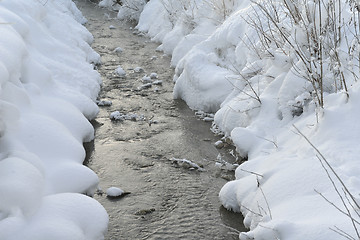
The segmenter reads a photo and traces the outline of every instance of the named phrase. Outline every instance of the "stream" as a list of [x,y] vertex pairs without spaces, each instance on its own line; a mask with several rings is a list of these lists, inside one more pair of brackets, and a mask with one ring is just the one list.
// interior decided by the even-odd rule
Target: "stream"
[[[99,116],[92,122],[96,131],[94,141],[84,144],[87,151],[86,165],[99,175],[101,189],[105,192],[108,187],[118,187],[131,194],[118,198],[109,198],[100,191],[94,196],[106,209],[110,218],[109,229],[105,240],[132,239],[238,239],[238,231],[246,231],[242,223],[243,219],[241,214],[230,212],[223,208],[218,198],[218,194],[221,188],[228,180],[233,178],[233,172],[222,170],[215,166],[219,153],[226,162],[235,162],[234,157],[230,154],[231,148],[217,149],[214,144],[222,136],[216,136],[210,131],[211,123],[203,121],[182,101],[173,99],[172,94],[174,69],[170,67],[170,57],[155,49],[158,45],[133,29],[132,24],[116,19],[116,13],[97,7],[97,3],[86,0],[74,0],[88,21],[86,27],[94,36],[93,48],[101,55],[102,63],[98,68],[103,80],[102,90],[99,96],[100,100],[111,101],[111,106],[101,106]],[[121,76],[114,71],[120,65],[126,72],[126,76]],[[187,163],[176,162],[175,159],[188,159],[199,168]],[[150,78],[142,79],[145,75],[149,76],[152,72],[153,84],[145,86]],[[116,111],[120,111],[113,116],[118,120],[111,120],[110,115]],[[113,51],[119,46],[123,51]]]

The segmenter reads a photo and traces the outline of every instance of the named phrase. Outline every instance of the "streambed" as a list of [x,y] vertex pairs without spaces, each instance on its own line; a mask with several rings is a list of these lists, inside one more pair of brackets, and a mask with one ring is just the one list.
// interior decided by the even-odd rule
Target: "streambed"
[[[94,36],[95,40],[92,46],[102,57],[102,63],[98,68],[103,80],[103,86],[99,97],[107,106],[101,106],[99,116],[92,122],[96,130],[95,141],[85,144],[88,154],[86,164],[97,173],[100,179],[100,186],[104,191],[110,187],[118,187],[131,193],[121,198],[111,199],[100,192],[94,196],[106,209],[110,217],[109,231],[106,240],[131,239],[238,239],[237,231],[245,231],[242,222],[242,216],[225,210],[218,199],[220,189],[233,174],[215,166],[220,154],[225,161],[230,162],[234,161],[227,148],[219,150],[213,145],[221,138],[210,131],[211,123],[202,120],[181,101],[172,99],[173,78],[173,70],[170,66],[170,58],[162,53],[155,50],[158,45],[134,30],[130,24],[116,19],[116,13],[97,7],[97,3],[87,0],[74,1],[88,20],[86,26]],[[187,159],[201,168],[193,168],[193,165],[179,164],[173,159]],[[114,72],[120,66],[126,72],[125,76]],[[111,120],[110,115],[118,110],[118,120]]]

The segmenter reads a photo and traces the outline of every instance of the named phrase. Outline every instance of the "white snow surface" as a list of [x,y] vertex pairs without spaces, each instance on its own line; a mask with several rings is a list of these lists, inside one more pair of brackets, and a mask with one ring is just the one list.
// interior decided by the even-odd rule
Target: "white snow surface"
[[[164,0],[151,0],[145,7],[139,19],[138,30],[147,33],[153,40],[161,43],[159,49],[172,56],[172,64],[175,68],[175,80],[174,97],[184,99],[192,109],[208,112],[216,112],[214,124],[227,136],[231,137],[241,156],[248,157],[247,161],[236,169],[236,180],[227,183],[222,189],[219,195],[222,203],[226,208],[242,213],[245,217],[244,223],[249,228],[249,232],[240,234],[240,239],[300,239],[315,239],[319,240],[344,239],[341,235],[331,229],[357,238],[351,219],[343,213],[350,214],[355,220],[355,225],[359,227],[359,208],[348,194],[344,196],[343,187],[330,168],[335,171],[354,198],[355,202],[359,201],[360,187],[359,166],[360,113],[358,105],[360,100],[360,84],[357,80],[359,73],[348,74],[352,64],[345,43],[354,43],[354,33],[346,32],[348,39],[335,50],[345,53],[340,56],[348,88],[348,93],[338,89],[331,76],[332,67],[324,63],[325,79],[324,108],[318,107],[311,84],[293,70],[301,65],[292,54],[285,56],[281,50],[271,46],[262,58],[258,57],[250,46],[260,49],[261,45],[254,30],[245,20],[256,8],[249,0],[227,0],[223,1],[201,0],[178,1]],[[304,40],[304,34],[289,23],[285,15],[280,15],[284,29],[289,27],[289,39],[295,39],[300,42]],[[349,6],[353,1],[339,1],[343,6],[342,16],[348,24],[352,15],[352,10]],[[333,186],[330,177],[338,188],[348,210],[344,206]],[[331,168],[322,161],[328,173],[322,168],[320,152],[326,158]],[[314,148],[297,131],[295,126],[314,144]],[[225,3],[225,11],[220,11],[216,3]],[[306,5],[311,7],[314,1],[307,1]]]
[[85,195],[92,195],[96,189],[99,179],[93,171],[81,164],[86,156],[82,143],[93,139],[94,131],[88,120],[93,118],[99,113],[95,101],[98,94],[101,82],[99,74],[93,70],[93,63],[98,63],[101,57],[90,48],[93,37],[81,24],[87,21],[71,0],[49,0],[45,1],[33,0],[0,0],[0,7],[0,167],[0,240],[7,240],[72,240],[79,239],[96,240],[103,239],[107,227],[108,217],[103,207],[95,200]]
[[124,191],[121,189],[117,187],[111,187],[107,189],[106,192],[107,196],[114,197],[118,197],[122,195],[123,193],[124,195]]

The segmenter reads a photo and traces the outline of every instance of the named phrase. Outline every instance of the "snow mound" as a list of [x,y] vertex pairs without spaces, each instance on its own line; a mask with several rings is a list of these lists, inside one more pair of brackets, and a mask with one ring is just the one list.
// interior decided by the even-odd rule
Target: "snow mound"
[[71,0],[50,0],[45,2],[36,0],[1,0],[0,5],[1,36],[0,41],[0,190],[0,240],[15,240],[19,239],[36,240],[48,239],[59,240],[87,239],[94,240],[103,239],[107,227],[108,217],[103,207],[93,199],[79,193],[92,195],[96,189],[99,179],[93,171],[81,164],[86,156],[82,143],[93,139],[94,131],[89,121],[97,115],[98,109],[95,103],[100,88],[101,78],[92,65],[100,62],[100,56],[89,47],[94,38],[81,24],[87,21]]
[[[251,231],[239,234],[241,239],[339,239],[343,234],[357,239],[357,234],[351,223],[353,216],[358,228],[359,216],[358,197],[360,190],[358,159],[359,154],[358,141],[360,133],[358,102],[360,94],[359,73],[358,62],[359,44],[356,26],[357,3],[353,1],[339,1],[341,15],[340,22],[347,26],[338,30],[342,40],[332,42],[337,36],[328,25],[332,18],[324,7],[331,6],[332,2],[305,1],[295,7],[300,15],[312,11],[313,15],[307,19],[309,27],[303,22],[305,18],[289,21],[292,16],[283,9],[291,8],[288,1],[250,1],[246,0],[224,1],[183,1],[151,0],[144,8],[136,28],[140,31],[145,32],[155,41],[162,42],[158,49],[172,55],[172,64],[175,68],[174,98],[182,98],[192,109],[216,113],[214,117],[216,129],[232,139],[240,155],[249,159],[236,169],[236,180],[226,184],[220,192],[221,203],[227,208],[242,213],[245,217],[244,223]],[[276,42],[276,27],[269,31],[269,25],[273,24],[263,12],[267,7],[271,8],[270,13],[276,12],[278,26],[286,36],[284,42]],[[341,185],[332,172],[329,176],[318,158],[317,149],[325,156],[329,164],[325,167],[327,171],[334,170],[355,198],[349,200],[349,193],[344,194]],[[310,44],[308,31],[315,28],[325,31]],[[319,83],[312,84],[311,77],[322,75],[323,101],[319,95]],[[306,76],[306,60],[310,61],[315,70]],[[324,52],[312,51],[318,42],[323,41]],[[311,141],[315,149],[295,130],[294,125]],[[343,199],[347,199],[344,204],[333,186],[336,185]],[[302,61],[298,51],[306,53]],[[265,37],[260,35],[261,31],[269,33]],[[319,14],[326,20],[321,22]]]
[[115,187],[111,187],[107,189],[106,192],[107,196],[112,197],[118,197],[124,194],[124,191],[122,189]]

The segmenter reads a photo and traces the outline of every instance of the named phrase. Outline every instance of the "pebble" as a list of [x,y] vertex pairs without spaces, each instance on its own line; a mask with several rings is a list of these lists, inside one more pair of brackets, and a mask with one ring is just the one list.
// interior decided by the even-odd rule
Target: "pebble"
[[110,24],[109,29],[116,29],[116,27],[112,25],[111,26]]
[[150,78],[153,79],[157,79],[158,77],[157,73],[154,73],[154,72],[150,74]]
[[140,210],[135,213],[135,215],[146,215],[151,213],[155,211],[155,209],[153,208],[149,209],[146,209]]
[[122,51],[124,50],[120,47],[116,47],[113,52],[120,53],[124,52]]
[[145,83],[151,83],[152,81],[151,77],[145,75],[142,79],[142,82]]
[[214,118],[209,117],[205,117],[204,116],[203,121],[207,122],[211,122],[214,121]]
[[119,66],[115,71],[115,72],[117,75],[122,77],[126,75],[126,74],[125,70],[121,67]]
[[199,166],[199,165],[189,160],[185,159],[182,159],[172,158],[168,160],[172,161],[175,164],[179,166],[180,167],[191,170],[205,171],[206,170],[202,167],[204,166]]
[[112,102],[107,100],[99,100],[101,101],[97,101],[97,105],[100,106],[111,106],[112,104]]
[[125,114],[119,112],[119,111],[115,111],[110,114],[110,119],[116,121],[126,121],[124,120],[139,121],[137,120],[141,121],[145,120],[145,116],[141,114],[141,115],[131,113]]
[[157,80],[152,83],[154,85],[162,85],[163,83],[163,81],[161,80]]
[[134,67],[134,72],[137,73],[145,72],[144,71],[144,69],[140,67],[136,67],[135,69]]
[[218,141],[214,143],[216,144],[214,144],[216,148],[220,149],[224,147],[224,142],[220,140]]
[[140,90],[150,88],[152,85],[152,83],[147,83],[142,85],[137,89]]

